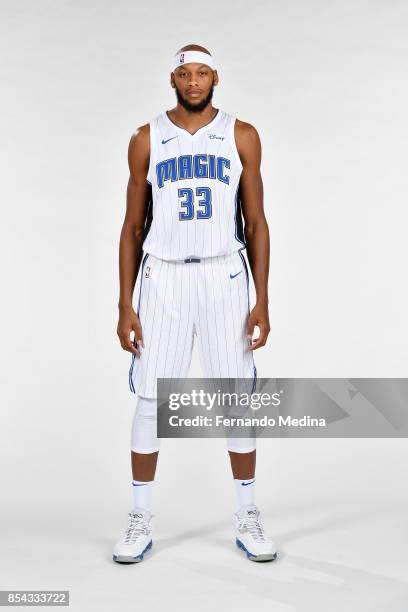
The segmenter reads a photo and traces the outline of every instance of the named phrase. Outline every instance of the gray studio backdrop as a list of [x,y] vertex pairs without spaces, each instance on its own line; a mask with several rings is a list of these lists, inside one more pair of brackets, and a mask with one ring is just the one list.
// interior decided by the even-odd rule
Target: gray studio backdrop
[[[402,1],[235,1],[191,3],[180,9],[165,2],[0,1],[1,256],[1,442],[2,522],[12,535],[28,506],[46,532],[57,516],[76,515],[74,535],[84,516],[94,521],[99,507],[111,527],[95,556],[108,553],[130,503],[129,443],[134,400],[128,389],[129,356],[121,351],[116,336],[118,283],[118,241],[125,205],[128,142],[134,129],[175,103],[168,76],[171,56],[181,46],[194,41],[208,47],[218,59],[220,80],[213,104],[256,126],[262,139],[265,206],[271,233],[270,313],[272,329],[267,347],[255,353],[259,377],[407,377],[408,301],[406,274],[407,183],[406,160],[408,91],[407,82],[407,4]],[[403,503],[397,475],[406,460],[406,441],[276,440],[262,440],[259,463],[260,501],[273,507],[275,501],[320,495],[323,489],[348,494],[349,480],[363,497],[387,487],[387,498]],[[235,503],[222,440],[168,441],[163,447],[155,504],[158,515],[175,480],[189,483],[189,493],[179,487],[174,504],[199,512],[206,499],[199,483],[210,473],[216,490],[226,492],[219,505],[228,516]],[[25,566],[21,546],[9,542],[7,587],[63,588],[66,582],[53,578],[39,562]],[[202,375],[194,355],[191,376]],[[55,525],[49,546],[60,533]]]

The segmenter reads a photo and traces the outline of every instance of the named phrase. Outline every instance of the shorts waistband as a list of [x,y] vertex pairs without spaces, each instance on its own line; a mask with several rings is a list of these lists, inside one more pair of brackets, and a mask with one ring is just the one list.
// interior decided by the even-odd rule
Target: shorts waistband
[[165,262],[171,264],[181,265],[188,264],[203,264],[206,262],[227,260],[228,258],[236,256],[241,254],[241,250],[237,250],[230,253],[226,253],[221,255],[217,255],[206,257],[201,257],[192,255],[188,257],[179,259],[167,259],[158,257],[152,253],[144,252],[144,254],[151,257]]

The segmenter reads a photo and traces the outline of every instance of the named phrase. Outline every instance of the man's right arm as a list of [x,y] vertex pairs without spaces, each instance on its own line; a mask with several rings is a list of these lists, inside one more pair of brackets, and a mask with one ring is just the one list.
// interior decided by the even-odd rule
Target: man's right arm
[[149,123],[138,129],[130,140],[128,152],[128,161],[130,174],[127,189],[126,213],[120,237],[119,260],[120,293],[119,300],[119,317],[117,332],[122,348],[133,353],[139,354],[139,348],[133,344],[131,336],[132,330],[134,333],[134,339],[138,345],[143,343],[141,325],[138,317],[132,306],[132,298],[138,272],[142,257],[142,247],[144,236],[144,228],[147,212],[147,206],[150,194],[150,187],[147,180],[150,152],[150,134]]

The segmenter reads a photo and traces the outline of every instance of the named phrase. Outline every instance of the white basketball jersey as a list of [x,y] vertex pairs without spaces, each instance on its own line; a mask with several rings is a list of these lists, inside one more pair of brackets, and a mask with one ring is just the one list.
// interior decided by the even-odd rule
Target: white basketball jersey
[[147,179],[153,192],[146,223],[146,236],[143,245],[144,251],[164,260],[177,260],[196,257],[201,258],[230,254],[245,247],[239,190],[239,184],[242,166],[235,143],[234,130],[235,118],[220,109],[212,121],[199,129],[193,134],[173,123],[165,111],[150,122],[150,161]]

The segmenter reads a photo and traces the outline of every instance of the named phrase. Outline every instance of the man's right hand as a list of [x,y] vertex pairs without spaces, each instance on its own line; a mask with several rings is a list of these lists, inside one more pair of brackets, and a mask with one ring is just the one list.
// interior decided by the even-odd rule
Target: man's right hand
[[[140,355],[140,351],[139,346],[144,346],[143,341],[141,324],[138,316],[131,306],[125,307],[119,306],[119,319],[117,329],[117,334],[123,349],[134,354]],[[134,340],[131,336],[132,330],[134,333]]]

